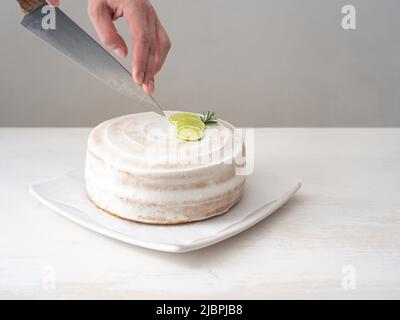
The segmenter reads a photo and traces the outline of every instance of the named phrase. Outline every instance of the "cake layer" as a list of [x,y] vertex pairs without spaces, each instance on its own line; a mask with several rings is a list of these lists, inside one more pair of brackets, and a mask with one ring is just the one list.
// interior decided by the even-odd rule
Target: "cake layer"
[[99,207],[110,213],[126,219],[148,223],[169,224],[188,222],[204,219],[225,212],[240,199],[245,178],[236,174],[235,157],[242,156],[243,142],[237,143],[233,126],[220,120],[218,125],[208,127],[202,140],[194,142],[185,142],[177,139],[175,129],[165,118],[153,113],[139,113],[106,121],[91,131],[89,139],[85,172],[87,189],[90,199]]
[[[147,112],[123,116],[103,122],[91,131],[89,138],[88,148],[91,153],[104,161],[124,170],[124,171],[141,174],[148,172],[154,174],[157,170],[161,174],[166,171],[168,173],[175,169],[179,172],[201,167],[208,167],[215,163],[228,162],[236,157],[241,156],[243,144],[241,138],[236,135],[233,126],[221,119],[217,125],[210,125],[204,132],[204,137],[199,141],[188,143],[177,138],[175,129],[169,122],[167,118],[152,112]],[[174,112],[166,112],[171,115]]]

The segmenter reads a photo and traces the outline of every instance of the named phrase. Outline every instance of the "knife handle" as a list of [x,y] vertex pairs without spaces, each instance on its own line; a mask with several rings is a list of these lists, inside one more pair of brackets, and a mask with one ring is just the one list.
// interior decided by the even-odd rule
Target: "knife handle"
[[47,4],[48,3],[44,0],[17,0],[23,12],[26,14],[31,12],[40,6],[43,5]]

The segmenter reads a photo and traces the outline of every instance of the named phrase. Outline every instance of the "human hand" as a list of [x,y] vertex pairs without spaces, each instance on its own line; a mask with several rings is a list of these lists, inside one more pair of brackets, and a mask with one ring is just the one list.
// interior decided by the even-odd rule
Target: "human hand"
[[[128,25],[130,35],[132,39],[133,52],[132,71],[133,79],[138,83],[143,85],[144,90],[148,93],[154,92],[155,86],[155,75],[159,72],[165,61],[171,46],[169,38],[165,30],[161,24],[154,9],[149,0],[88,0],[88,14],[103,44],[122,57],[126,57],[128,53],[128,49],[125,42],[118,32],[113,22],[119,18],[124,17]],[[46,0],[50,5],[59,6],[59,0]]]

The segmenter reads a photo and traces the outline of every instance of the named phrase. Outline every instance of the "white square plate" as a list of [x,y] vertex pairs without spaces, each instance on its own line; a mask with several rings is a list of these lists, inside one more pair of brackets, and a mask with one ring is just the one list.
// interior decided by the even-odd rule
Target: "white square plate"
[[261,169],[256,169],[253,174],[247,177],[244,194],[241,200],[225,214],[198,222],[172,226],[149,225],[122,220],[107,214],[93,205],[86,195],[83,172],[79,170],[71,172],[59,177],[43,182],[33,184],[30,189],[32,194],[47,206],[54,210],[63,216],[89,229],[109,237],[137,246],[167,252],[187,252],[206,247],[231,237],[249,228],[268,216],[288,201],[301,187],[301,182],[287,179],[271,175]]

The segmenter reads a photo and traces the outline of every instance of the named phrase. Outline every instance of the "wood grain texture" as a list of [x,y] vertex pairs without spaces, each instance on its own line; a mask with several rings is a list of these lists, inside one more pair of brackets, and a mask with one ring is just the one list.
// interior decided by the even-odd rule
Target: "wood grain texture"
[[[275,173],[302,179],[303,187],[291,201],[273,215],[244,233],[211,247],[185,254],[172,254],[150,251],[114,241],[87,230],[61,217],[35,200],[28,192],[28,185],[35,181],[52,177],[83,165],[89,129],[0,129],[0,283],[0,298],[256,298],[344,298],[400,299],[400,129],[256,129],[257,166],[265,166]],[[354,287],[345,285],[350,273],[354,278]]]
[[42,5],[46,4],[46,1],[42,0],[17,0],[22,10],[25,14],[32,12],[35,9]]

